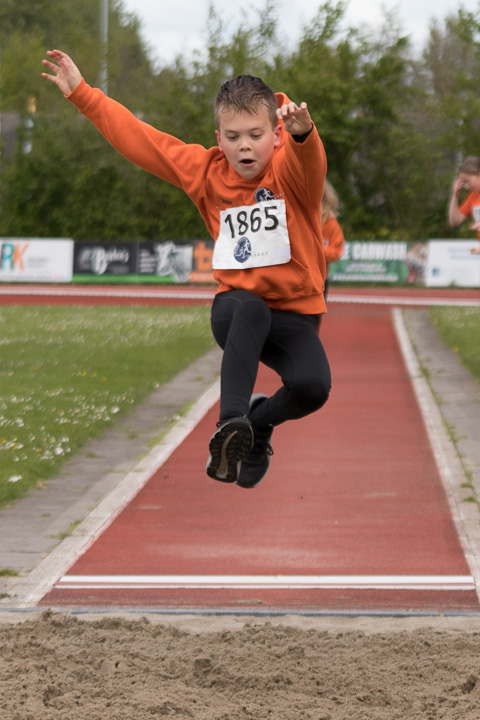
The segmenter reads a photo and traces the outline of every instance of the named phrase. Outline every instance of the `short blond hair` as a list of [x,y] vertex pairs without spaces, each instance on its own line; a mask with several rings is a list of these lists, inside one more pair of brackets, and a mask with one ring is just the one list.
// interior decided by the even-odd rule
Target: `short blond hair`
[[277,127],[278,121],[276,113],[277,109],[277,101],[274,91],[260,78],[248,75],[240,75],[224,82],[217,94],[215,101],[215,118],[217,130],[220,130],[220,120],[222,112],[233,110],[240,113],[257,114],[262,107],[267,110],[273,128]]

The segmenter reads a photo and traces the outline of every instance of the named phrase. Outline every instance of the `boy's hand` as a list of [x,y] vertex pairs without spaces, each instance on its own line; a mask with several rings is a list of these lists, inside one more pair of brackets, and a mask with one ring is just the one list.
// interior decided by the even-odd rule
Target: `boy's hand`
[[78,68],[67,54],[59,50],[47,51],[47,56],[56,62],[44,59],[42,64],[56,74],[52,75],[47,73],[42,73],[42,77],[56,84],[64,95],[69,95],[75,89],[82,79],[82,76]]
[[293,135],[303,135],[311,130],[312,126],[312,120],[307,108],[307,104],[303,101],[299,107],[293,101],[277,109],[277,115],[278,119],[283,121],[284,125],[286,131]]

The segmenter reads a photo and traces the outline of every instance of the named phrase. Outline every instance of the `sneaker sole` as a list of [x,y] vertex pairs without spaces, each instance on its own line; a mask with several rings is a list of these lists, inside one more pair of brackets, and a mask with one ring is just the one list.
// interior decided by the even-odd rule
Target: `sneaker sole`
[[241,419],[225,423],[211,438],[209,446],[210,456],[207,463],[207,473],[209,477],[222,482],[235,483],[238,477],[242,460],[251,451],[253,444],[253,432],[247,419]]

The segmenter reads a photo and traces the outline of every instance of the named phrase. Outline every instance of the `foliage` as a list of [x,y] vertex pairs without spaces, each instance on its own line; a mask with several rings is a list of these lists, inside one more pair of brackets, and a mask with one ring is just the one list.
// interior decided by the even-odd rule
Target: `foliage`
[[[347,237],[419,239],[471,234],[466,224],[456,231],[447,226],[446,210],[452,179],[461,157],[480,153],[480,11],[460,9],[442,22],[432,22],[429,40],[420,53],[415,54],[395,15],[385,12],[384,25],[379,29],[345,27],[345,0],[328,0],[317,8],[310,23],[304,27],[298,46],[290,50],[278,33],[279,0],[268,0],[252,21],[242,9],[233,27],[228,28],[211,3],[204,51],[187,58],[179,54],[171,64],[157,68],[140,36],[138,18],[125,12],[121,0],[109,0],[108,92],[146,121],[186,141],[214,145],[213,100],[222,80],[240,73],[257,74],[298,102],[306,99],[326,147],[330,177],[343,203],[341,221]],[[0,179],[0,235],[60,236],[90,239],[190,239],[207,236],[196,208],[180,190],[136,169],[109,147],[90,125],[67,104],[58,91],[40,78],[40,61],[48,47],[60,47],[73,56],[90,84],[97,84],[102,52],[99,40],[99,0],[87,0],[75,5],[63,0],[4,0],[0,8],[1,86],[2,112],[18,113],[21,118],[16,153],[3,157]]]

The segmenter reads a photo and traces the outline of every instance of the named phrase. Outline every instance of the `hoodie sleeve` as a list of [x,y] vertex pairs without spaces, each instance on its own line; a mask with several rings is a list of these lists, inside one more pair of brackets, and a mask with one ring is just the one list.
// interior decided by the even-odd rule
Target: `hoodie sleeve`
[[[282,123],[282,144],[284,152],[277,155],[278,161],[285,163],[284,174],[292,190],[301,204],[308,208],[320,206],[323,194],[323,190],[327,167],[327,162],[324,147],[314,123],[313,129],[303,142],[296,142],[290,134],[284,129]],[[290,102],[287,96],[282,93],[276,93],[278,107],[284,104]]]
[[173,136],[162,132],[140,120],[124,106],[105,95],[101,90],[91,87],[83,80],[66,98],[84,115],[90,120],[110,144],[126,158],[134,164],[174,185],[182,188],[190,195],[195,192],[191,186],[193,177],[202,177],[215,152],[215,148],[208,150],[199,145],[188,145]]

